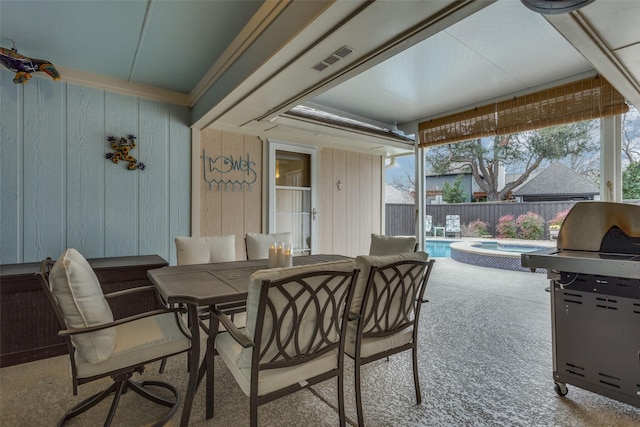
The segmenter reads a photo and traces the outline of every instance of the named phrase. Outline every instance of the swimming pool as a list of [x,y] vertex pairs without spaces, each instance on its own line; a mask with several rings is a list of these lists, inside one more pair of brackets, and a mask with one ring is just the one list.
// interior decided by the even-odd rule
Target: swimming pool
[[[530,243],[526,241],[459,241],[450,243],[450,258],[457,261],[469,264],[492,268],[520,271],[530,271],[532,270],[521,266],[521,253],[531,252],[552,246],[553,242],[542,242]],[[545,273],[546,269],[535,269],[536,272]]]
[[[451,258],[459,262],[492,268],[521,271],[531,271],[521,266],[520,255],[522,253],[531,252],[548,247],[550,243],[543,244],[539,242],[529,244],[528,242],[522,241],[475,241],[453,240],[427,240],[425,243],[425,250],[430,257],[439,258]],[[537,272],[544,273],[545,269],[537,269]]]
[[454,241],[436,240],[427,240],[425,243],[425,250],[429,255],[430,257],[451,258],[451,250],[450,245]]

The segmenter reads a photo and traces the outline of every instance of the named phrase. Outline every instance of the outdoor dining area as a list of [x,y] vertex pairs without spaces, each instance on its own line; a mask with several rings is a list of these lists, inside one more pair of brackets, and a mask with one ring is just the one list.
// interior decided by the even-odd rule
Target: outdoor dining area
[[[250,401],[250,425],[258,426],[258,406],[317,383],[336,377],[339,425],[346,425],[344,405],[344,355],[355,360],[358,425],[364,425],[360,388],[360,366],[411,349],[413,360],[413,376],[417,403],[421,402],[417,362],[418,321],[425,290],[434,262],[424,251],[415,252],[415,238],[372,235],[370,255],[353,258],[337,255],[312,255],[283,259],[282,247],[291,245],[291,233],[246,235],[247,260],[234,261],[235,236],[176,237],[178,265],[147,271],[163,308],[115,320],[106,299],[147,290],[143,286],[105,295],[90,264],[76,249],[67,249],[55,262],[50,258],[42,262],[40,271],[36,275],[60,324],[60,335],[65,339],[70,360],[74,396],[78,394],[78,386],[109,376],[115,383],[82,401],[62,417],[60,424],[79,416],[113,394],[113,400],[104,424],[110,426],[117,412],[119,400],[129,389],[155,403],[169,408],[156,424],[164,426],[176,413],[180,401],[177,389],[169,383],[158,381],[135,382],[131,377],[144,371],[146,364],[161,360],[160,372],[165,371],[167,358],[189,352],[184,371],[189,378],[179,425],[189,426],[194,397],[201,382],[206,377],[206,420],[214,417],[214,356],[220,356]],[[245,321],[242,329],[235,325],[233,317],[242,313]],[[153,392],[158,388],[168,390],[172,396],[168,398]],[[285,259],[294,266],[280,266]],[[274,255],[280,258],[274,269]],[[201,329],[205,332],[201,349]]]
[[[640,422],[640,413],[637,408],[573,387],[565,398],[554,393],[550,369],[551,350],[547,282],[543,275],[470,266],[448,259],[432,260],[404,244],[407,252],[390,255],[367,255],[354,259],[332,255],[294,257],[294,267],[267,269],[268,259],[187,264],[150,270],[148,274],[166,308],[146,319],[164,315],[167,322],[157,321],[158,329],[146,329],[137,339],[148,339],[158,330],[173,330],[176,347],[166,341],[159,345],[166,351],[150,356],[147,348],[132,367],[115,367],[108,359],[93,366],[111,366],[129,381],[140,382],[167,403],[156,405],[131,392],[123,394],[113,414],[112,425],[132,426],[151,425],[164,417],[167,425],[327,425],[475,425],[632,426]],[[69,355],[61,356],[3,368],[0,373],[3,390],[15,383],[14,393],[0,395],[3,425],[51,426],[78,403],[114,384],[110,372],[83,379],[82,356],[72,342],[72,380],[79,385],[76,397],[69,386]],[[376,281],[392,272],[405,271],[412,280],[398,280],[398,285],[409,284],[412,297],[406,313],[414,312],[415,325],[402,316],[375,316],[366,323],[381,328],[398,322],[411,325],[389,339],[383,331],[367,333],[362,322],[373,302],[399,293],[376,293]],[[110,397],[69,421],[65,425],[103,425],[111,404]],[[325,292],[309,299],[292,301],[290,290],[321,284]],[[68,251],[66,265],[80,267],[83,262],[77,251]],[[311,340],[318,345],[303,348],[286,340]],[[311,325],[310,317],[321,312],[327,321]],[[393,258],[392,267],[378,269],[372,266]],[[363,276],[368,278],[364,294],[356,295]],[[250,350],[263,347],[264,362]],[[54,263],[48,279],[60,273]],[[307,362],[292,354],[304,350]],[[116,341],[125,332],[116,325]],[[296,326],[296,337],[283,333]],[[205,291],[203,276],[214,290]],[[351,313],[339,318],[341,308]],[[394,306],[390,298],[382,308]],[[355,283],[356,296],[348,294]],[[245,306],[232,305],[236,301],[246,302]],[[295,315],[304,317],[304,321],[294,321]],[[144,362],[144,372],[136,367]],[[329,287],[335,291],[329,299]]]
[[[289,0],[97,2],[3,2],[0,83],[0,183],[0,427],[93,426],[477,426],[630,427],[640,426],[640,370],[636,370],[638,303],[627,296],[638,291],[640,224],[624,220],[596,242],[593,224],[576,233],[582,245],[569,245],[560,225],[553,241],[541,224],[545,249],[567,251],[550,259],[566,261],[577,248],[599,290],[602,271],[619,274],[610,237],[623,241],[636,260],[627,260],[617,303],[582,283],[578,291],[566,286],[561,273],[487,247],[501,236],[496,227],[504,209],[534,210],[532,201],[504,201],[501,189],[532,176],[534,169],[518,172],[529,156],[513,144],[523,135],[587,120],[599,123],[588,135],[598,174],[600,203],[624,203],[623,169],[627,170],[625,125],[640,104],[637,22],[640,8],[635,2],[571,1],[572,7],[552,16],[531,9],[531,1],[323,1]],[[625,315],[624,361],[634,376],[599,370],[597,387],[584,387],[573,377],[587,374],[571,365],[574,354],[595,360],[612,348],[610,341],[583,352],[575,343],[581,320],[565,322],[564,371],[557,377],[556,317],[581,309],[594,325],[590,310],[570,293],[589,292],[600,315]],[[425,157],[443,147],[476,141],[481,152],[499,147],[518,157],[467,171],[467,160],[428,168]],[[444,174],[454,182],[463,165],[476,201],[444,201],[442,192],[427,187],[427,176]],[[392,169],[412,158],[413,170],[407,172],[407,216],[388,209]],[[562,141],[533,163],[541,167],[572,150]],[[577,204],[574,198],[556,202],[538,201],[553,215]],[[440,257],[427,244],[446,241],[450,256]],[[469,226],[493,221],[486,233]],[[476,197],[470,179],[477,179],[483,197]],[[614,336],[598,324],[596,337]],[[404,231],[396,232],[388,219],[393,218]],[[58,69],[55,80],[43,70]],[[492,214],[479,216],[479,205]]]

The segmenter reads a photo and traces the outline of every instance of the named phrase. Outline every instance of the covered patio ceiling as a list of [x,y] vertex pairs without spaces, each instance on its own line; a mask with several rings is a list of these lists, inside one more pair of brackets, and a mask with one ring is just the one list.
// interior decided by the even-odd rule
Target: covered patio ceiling
[[[349,129],[285,115],[293,106],[304,105],[383,127],[414,133],[418,122],[496,100],[504,99],[598,73],[603,74],[633,105],[640,105],[640,33],[635,28],[640,19],[640,2],[629,0],[598,0],[573,13],[541,16],[525,7],[519,0],[351,1],[169,1],[147,0],[113,1],[25,1],[3,0],[0,4],[2,46],[9,47],[14,39],[20,52],[30,56],[48,59],[61,69],[63,80],[191,106],[194,129],[213,127],[245,133],[359,150],[397,154],[412,151],[408,143],[374,135],[352,134]],[[320,71],[314,67],[345,46],[352,52]]]

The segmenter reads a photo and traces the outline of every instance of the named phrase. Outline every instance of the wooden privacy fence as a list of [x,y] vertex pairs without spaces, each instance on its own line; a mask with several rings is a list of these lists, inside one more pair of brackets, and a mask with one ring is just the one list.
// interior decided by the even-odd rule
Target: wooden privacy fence
[[[425,213],[432,216],[433,226],[445,226],[445,215],[460,215],[461,224],[465,225],[477,219],[484,221],[489,223],[488,232],[496,236],[495,228],[499,218],[505,215],[512,215],[516,218],[520,215],[531,211],[542,216],[545,223],[554,217],[557,213],[572,207],[577,201],[551,201],[547,202],[525,202],[517,203],[513,202],[442,204],[426,206]],[[415,204],[386,204],[385,213],[385,235],[415,235]],[[624,201],[638,205],[640,201]],[[549,231],[545,226],[545,237]]]

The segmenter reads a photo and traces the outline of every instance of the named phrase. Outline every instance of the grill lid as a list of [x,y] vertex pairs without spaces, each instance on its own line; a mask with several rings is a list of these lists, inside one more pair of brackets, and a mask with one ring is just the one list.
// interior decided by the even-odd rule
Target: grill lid
[[640,206],[620,203],[602,202],[581,202],[574,205],[566,217],[558,234],[557,248],[561,250],[588,251],[604,253],[633,254],[640,254]]

